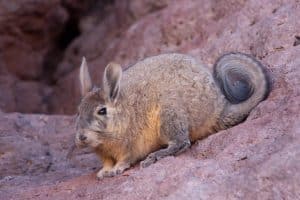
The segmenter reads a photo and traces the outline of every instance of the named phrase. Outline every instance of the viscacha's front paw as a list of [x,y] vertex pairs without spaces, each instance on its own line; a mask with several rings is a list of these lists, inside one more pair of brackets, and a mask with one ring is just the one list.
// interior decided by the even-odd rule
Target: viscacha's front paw
[[130,164],[126,163],[122,163],[124,164],[117,164],[113,169],[113,171],[117,174],[122,174],[124,171],[130,167]]
[[116,175],[116,172],[113,170],[107,170],[101,169],[97,174],[97,178],[99,179],[103,179],[105,177],[112,177]]

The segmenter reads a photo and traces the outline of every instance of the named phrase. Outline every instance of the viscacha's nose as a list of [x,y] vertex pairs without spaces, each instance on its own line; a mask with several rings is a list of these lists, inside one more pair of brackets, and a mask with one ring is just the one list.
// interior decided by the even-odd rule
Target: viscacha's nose
[[83,135],[80,135],[79,138],[82,142],[83,141],[87,139],[87,137]]

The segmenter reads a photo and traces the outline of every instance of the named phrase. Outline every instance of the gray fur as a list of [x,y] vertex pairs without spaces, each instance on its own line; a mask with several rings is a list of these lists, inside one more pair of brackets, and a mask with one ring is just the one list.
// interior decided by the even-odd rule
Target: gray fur
[[[178,154],[188,148],[193,141],[204,138],[211,134],[234,125],[242,121],[257,104],[262,101],[268,92],[267,87],[268,81],[258,61],[244,54],[232,53],[222,57],[216,62],[214,75],[204,66],[191,57],[183,54],[164,54],[148,58],[135,64],[122,74],[120,65],[110,63],[106,68],[103,79],[103,88],[94,90],[86,94],[78,108],[79,112],[77,127],[76,142],[77,146],[91,146],[103,162],[103,168],[98,172],[97,177],[113,176],[122,172],[136,162],[142,159],[141,166],[145,167],[166,156]],[[99,115],[99,110],[105,108],[107,112],[105,115]],[[86,136],[84,141],[79,139],[82,134]]]

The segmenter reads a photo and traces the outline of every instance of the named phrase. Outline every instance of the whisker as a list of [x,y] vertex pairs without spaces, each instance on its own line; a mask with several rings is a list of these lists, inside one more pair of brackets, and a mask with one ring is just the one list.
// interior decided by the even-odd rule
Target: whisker
[[123,138],[119,137],[112,136],[111,134],[113,134],[113,132],[104,131],[106,132],[94,130],[92,130],[100,135],[97,136],[105,139],[107,138],[117,140],[123,140]]

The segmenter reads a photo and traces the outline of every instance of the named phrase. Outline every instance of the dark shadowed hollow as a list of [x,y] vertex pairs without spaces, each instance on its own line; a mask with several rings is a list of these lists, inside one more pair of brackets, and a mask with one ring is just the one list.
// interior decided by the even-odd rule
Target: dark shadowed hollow
[[[35,0],[4,1],[0,2],[0,199],[300,199],[300,50],[300,0],[113,0],[53,0],[49,1]],[[253,55],[266,67],[272,83],[272,90],[267,99],[258,105],[244,122],[227,130],[219,132],[193,144],[191,148],[178,156],[165,158],[147,168],[140,169],[138,164],[121,175],[96,181],[95,174],[101,165],[96,156],[87,150],[76,150],[70,160],[66,159],[66,155],[73,144],[75,115],[80,98],[80,92],[78,76],[81,59],[84,55],[88,61],[93,81],[100,86],[104,69],[108,62],[114,61],[121,64],[124,70],[141,59],[162,53],[175,52],[188,54],[203,62],[211,70],[216,59],[222,54],[236,51]],[[229,81],[239,79],[238,74],[233,73]],[[247,87],[241,78],[239,87]],[[246,97],[242,95],[239,100]]]

